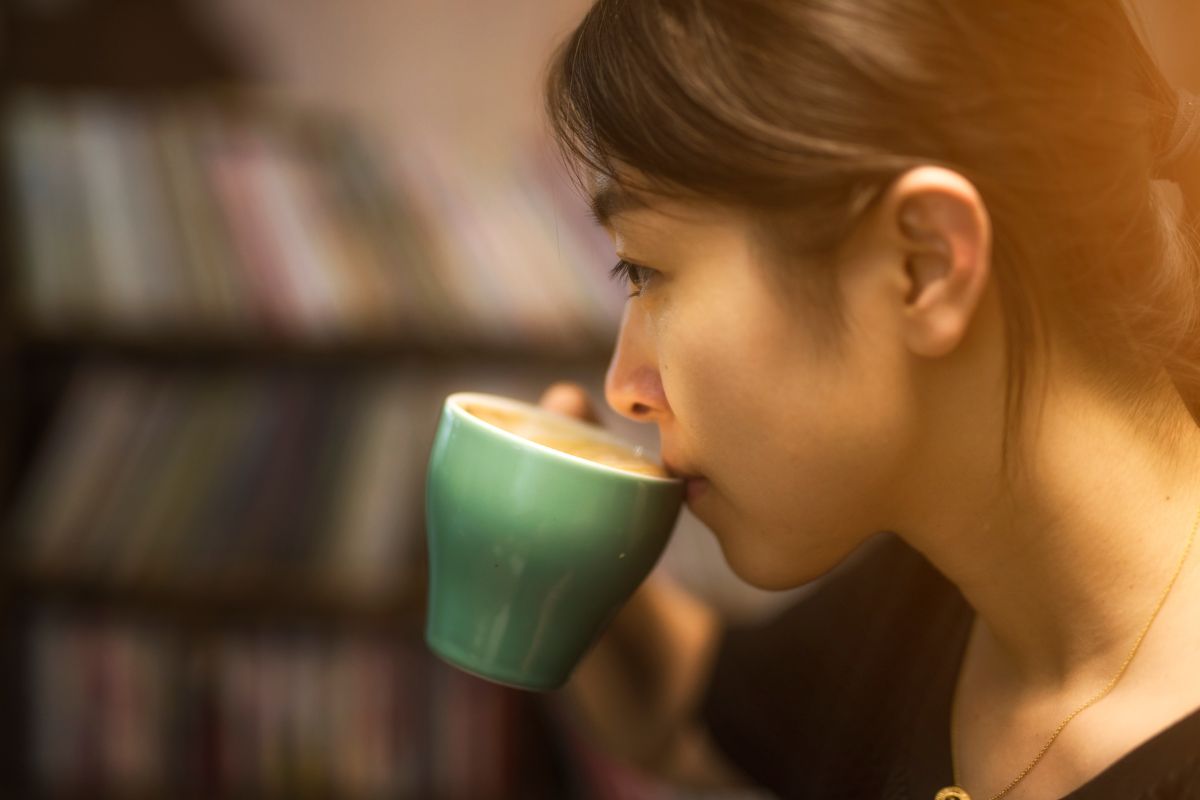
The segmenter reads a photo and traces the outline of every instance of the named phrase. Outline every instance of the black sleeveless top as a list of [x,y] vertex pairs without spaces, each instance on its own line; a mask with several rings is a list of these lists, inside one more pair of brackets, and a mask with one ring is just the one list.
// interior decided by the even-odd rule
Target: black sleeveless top
[[[827,576],[813,593],[766,622],[729,628],[723,635],[701,713],[721,751],[748,776],[783,798],[812,798],[822,800],[932,800],[939,789],[952,783],[949,735],[951,700],[974,612],[955,587],[895,534],[881,534]],[[1200,800],[1200,709],[1141,744],[1067,797],[1071,800]]]

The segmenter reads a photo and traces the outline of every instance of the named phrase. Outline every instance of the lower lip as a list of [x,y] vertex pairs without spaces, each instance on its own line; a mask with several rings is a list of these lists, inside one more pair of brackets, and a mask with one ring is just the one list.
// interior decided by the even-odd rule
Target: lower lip
[[686,481],[685,485],[686,499],[689,501],[693,501],[704,493],[708,487],[708,481],[703,478],[691,478]]

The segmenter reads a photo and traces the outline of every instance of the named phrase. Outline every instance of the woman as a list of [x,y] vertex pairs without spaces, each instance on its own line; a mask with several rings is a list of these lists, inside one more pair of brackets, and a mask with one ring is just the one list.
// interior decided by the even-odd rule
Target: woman
[[[1200,429],[1188,408],[1200,408],[1200,276],[1190,212],[1170,202],[1164,176],[1194,193],[1200,115],[1163,80],[1117,0],[795,0],[600,0],[558,53],[547,81],[547,105],[560,140],[614,243],[632,290],[606,381],[606,401],[624,416],[659,426],[664,461],[689,480],[689,507],[714,532],[732,569],[755,586],[781,590],[825,576],[817,592],[768,624],[726,631],[702,604],[655,578],[642,588],[579,669],[567,691],[574,719],[597,740],[645,767],[705,782],[756,782],[790,798],[1200,798],[1200,547],[1191,547],[1200,513]],[[557,384],[543,398],[544,405],[587,416],[579,388]]]

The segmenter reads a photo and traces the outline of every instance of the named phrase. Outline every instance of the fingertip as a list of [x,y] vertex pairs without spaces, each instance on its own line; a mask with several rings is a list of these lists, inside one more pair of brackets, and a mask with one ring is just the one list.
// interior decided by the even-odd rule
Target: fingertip
[[564,381],[560,381],[553,384],[544,391],[539,401],[540,406],[559,413],[592,421],[597,421],[597,417],[584,389],[576,383]]
[[539,405],[557,410],[561,407],[576,402],[577,389],[570,382],[556,382],[545,389],[539,400]]

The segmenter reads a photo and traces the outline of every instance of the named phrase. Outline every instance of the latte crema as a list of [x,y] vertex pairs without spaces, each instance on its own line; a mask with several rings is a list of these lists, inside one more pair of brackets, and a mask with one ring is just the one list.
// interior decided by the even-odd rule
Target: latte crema
[[582,437],[576,432],[518,411],[474,404],[463,405],[463,409],[477,418],[536,443],[601,464],[634,473],[666,478],[670,476],[661,465],[639,455],[631,449],[601,440]]

